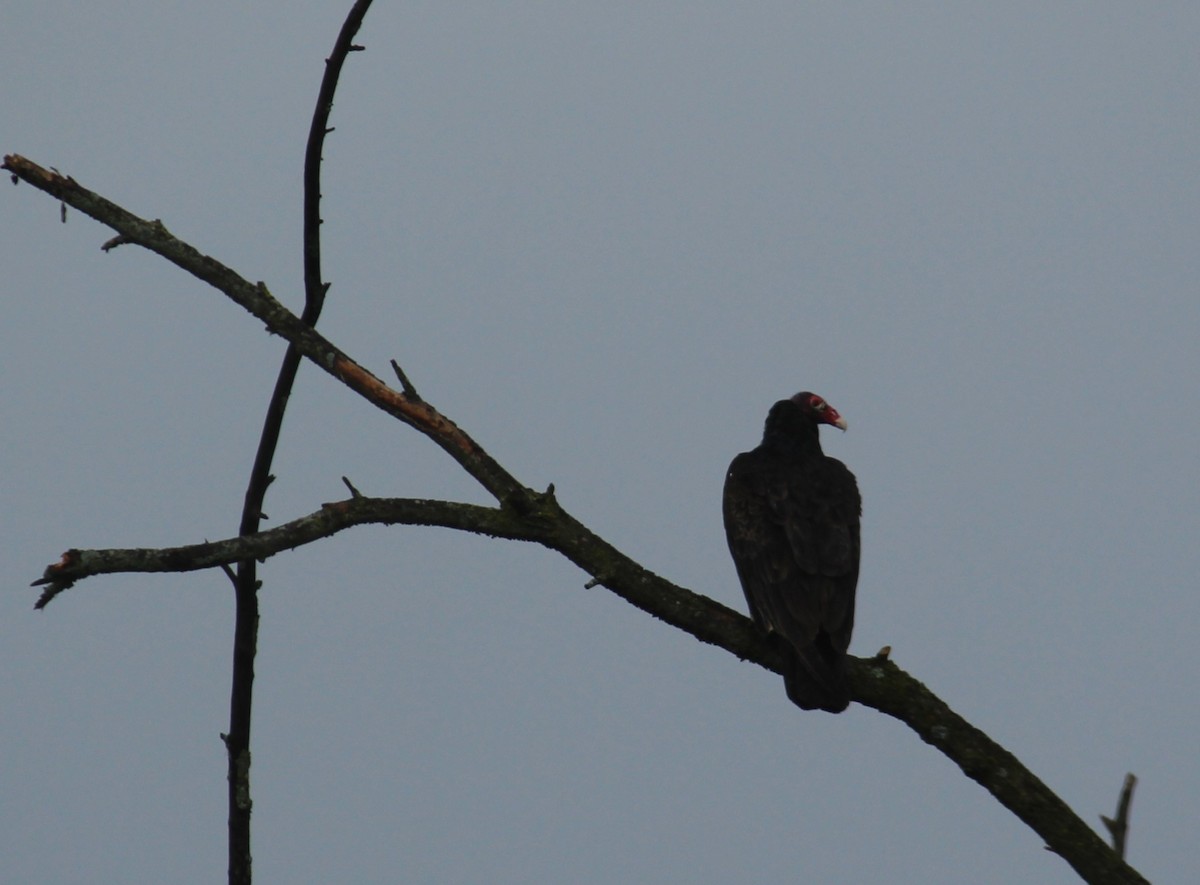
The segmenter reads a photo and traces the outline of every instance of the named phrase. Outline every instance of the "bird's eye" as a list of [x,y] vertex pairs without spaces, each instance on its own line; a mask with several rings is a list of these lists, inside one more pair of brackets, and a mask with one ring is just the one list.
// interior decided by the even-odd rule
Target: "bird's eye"
[[820,412],[824,410],[827,404],[820,397],[814,396],[810,402],[810,405],[815,411]]

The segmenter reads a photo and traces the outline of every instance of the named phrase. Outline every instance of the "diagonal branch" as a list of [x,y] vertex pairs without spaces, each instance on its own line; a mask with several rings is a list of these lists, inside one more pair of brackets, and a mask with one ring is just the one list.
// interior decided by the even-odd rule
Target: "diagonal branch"
[[271,295],[264,283],[252,284],[231,269],[169,233],[161,221],[143,219],[78,184],[74,179],[40,166],[19,155],[6,155],[0,168],[117,231],[123,242],[141,245],[217,289],[264,323],[268,330],[286,339],[306,358],[382,410],[423,433],[441,447],[500,502],[510,501],[519,508],[528,497],[528,491],[461,429],[427,402],[393,390],[296,316]]
[[[160,223],[139,219],[59,174],[44,169],[19,156],[7,156],[3,168],[117,230],[127,241],[142,244],[216,287],[294,345],[305,356],[377,406],[428,435],[498,499],[499,509],[441,502],[383,502],[359,497],[326,507],[306,519],[316,520],[313,531],[325,520],[385,521],[365,517],[372,507],[391,508],[390,522],[432,524],[540,543],[559,552],[593,576],[590,587],[600,583],[636,607],[702,640],[778,673],[782,663],[774,649],[747,618],[710,599],[682,588],[645,569],[589,530],[557,504],[552,488],[542,495],[523,486],[456,425],[406,387],[405,393],[393,391],[280,305],[261,284],[254,287],[232,271],[171,236]],[[1006,750],[964,720],[924,686],[881,655],[871,659],[851,659],[851,688],[855,700],[905,722],[925,741],[936,747],[1035,831],[1087,881],[1096,885],[1146,882],[1043,783]],[[43,580],[50,584],[79,579],[70,556],[49,570]],[[296,545],[284,543],[275,549],[233,550],[234,558],[263,555]],[[264,533],[228,542],[250,544],[266,535],[281,543],[281,536]],[[89,551],[93,560],[104,551]]]
[[1047,848],[1063,857],[1085,881],[1094,885],[1148,885],[1145,879],[1104,842],[1074,811],[1012,754],[952,710],[928,688],[881,655],[869,660],[852,659],[852,692],[855,700],[904,722],[924,740],[950,758],[967,776],[976,781],[1044,840]]

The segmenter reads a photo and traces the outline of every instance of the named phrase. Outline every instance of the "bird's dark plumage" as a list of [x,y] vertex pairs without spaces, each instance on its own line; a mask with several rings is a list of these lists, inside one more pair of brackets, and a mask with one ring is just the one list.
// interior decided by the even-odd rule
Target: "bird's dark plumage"
[[752,615],[759,627],[776,637],[787,661],[784,678],[789,698],[801,708],[841,712],[850,701],[845,655],[851,638],[859,566],[861,500],[854,475],[839,461],[823,455],[817,430],[822,423],[846,429],[840,415],[820,397],[804,391],[771,407],[760,446],[737,456],[730,465],[724,487],[723,514],[729,548]]

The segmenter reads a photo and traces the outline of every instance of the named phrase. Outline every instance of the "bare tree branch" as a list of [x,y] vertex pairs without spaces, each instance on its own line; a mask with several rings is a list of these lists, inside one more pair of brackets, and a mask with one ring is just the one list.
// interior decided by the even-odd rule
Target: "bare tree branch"
[[[268,556],[361,523],[436,525],[501,538],[535,542],[560,552],[599,582],[636,607],[706,642],[779,674],[784,664],[774,647],[746,617],[709,598],[691,592],[643,568],[576,521],[548,493],[537,496],[536,504],[526,511],[429,500],[353,498],[323,506],[320,511],[257,536],[159,551],[69,551],[62,562],[47,569],[46,581],[76,581],[88,575],[124,569],[108,567],[123,559],[141,567],[129,570],[166,571],[205,567],[250,556]],[[1087,882],[1106,885],[1146,882],[1051,790],[1008,751],[950,709],[940,698],[881,654],[869,659],[849,658],[853,700],[901,720],[995,796],[997,800],[1027,824]]]
[[[239,560],[235,577],[235,619],[229,732],[223,736],[228,759],[228,880],[231,885],[248,885],[252,880],[251,830],[250,749],[254,672],[259,617],[257,564],[253,557]],[[325,138],[330,131],[329,116],[343,65],[350,52],[361,48],[352,44],[372,0],[357,0],[345,20],[326,65],[311,123],[305,152],[303,228],[303,273],[306,303],[299,322],[311,328],[317,324],[329,286],[323,279],[321,268],[320,172]],[[264,419],[264,423],[244,499],[239,531],[240,536],[254,536],[260,528],[266,492],[272,480],[271,469],[280,436],[283,419],[302,359],[295,343],[288,345]]]
[[333,535],[347,528],[365,523],[445,526],[503,538],[535,540],[526,529],[513,523],[510,513],[496,508],[434,500],[369,498],[356,495],[348,500],[324,505],[318,511],[274,528],[251,535],[241,535],[222,540],[172,548],[72,549],[65,552],[60,561],[47,567],[43,576],[31,585],[45,587],[35,608],[43,608],[55,597],[81,580],[95,575],[125,573],[179,573],[235,564],[250,559],[260,562],[277,554]]
[[853,699],[898,719],[957,764],[965,774],[988,790],[998,801],[1029,826],[1045,841],[1047,848],[1064,858],[1086,882],[1096,885],[1125,885],[1148,881],[1126,863],[1049,788],[1008,751],[958,715],[918,681],[880,657],[866,661],[854,659],[850,662]]
[[[220,290],[295,347],[297,351],[381,409],[428,435],[496,498],[499,508],[444,502],[353,497],[276,529],[219,542],[163,551],[70,551],[38,582],[47,586],[39,606],[84,576],[113,571],[185,570],[268,556],[362,522],[437,525],[499,537],[536,542],[561,553],[593,577],[588,586],[603,585],[638,608],[702,640],[778,673],[782,663],[776,651],[749,619],[716,602],[666,581],[624,555],[561,509],[551,489],[542,494],[522,485],[460,428],[417,395],[398,366],[394,366],[404,391],[392,390],[275,300],[261,283],[254,286],[223,265],[172,236],[160,222],[141,219],[79,185],[74,180],[11,154],[2,165],[16,176],[118,231],[120,241],[143,245]],[[947,707],[924,686],[881,655],[871,659],[850,659],[853,699],[905,722],[925,741],[937,748],[1034,830],[1089,883],[1140,883],[1146,881],[1016,758]]]
[[309,326],[274,298],[263,283],[251,284],[228,267],[173,236],[159,220],[144,220],[82,186],[70,177],[42,167],[19,155],[6,155],[0,168],[123,234],[129,242],[139,244],[214,287],[264,323],[269,331],[286,339],[306,358],[385,412],[419,430],[447,452],[498,501],[520,507],[530,493],[452,421],[426,402],[392,389]]

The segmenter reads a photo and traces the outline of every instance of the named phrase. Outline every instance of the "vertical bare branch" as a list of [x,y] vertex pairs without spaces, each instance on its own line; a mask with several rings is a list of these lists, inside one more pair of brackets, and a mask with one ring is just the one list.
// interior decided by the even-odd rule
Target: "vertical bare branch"
[[[254,673],[259,615],[257,570],[255,559],[239,561],[235,581],[236,610],[230,706],[230,730],[224,737],[228,758],[229,806],[228,827],[229,885],[249,885],[252,879],[250,840],[251,797],[249,780],[250,764],[250,740]],[[372,0],[358,0],[349,12],[326,65],[307,140],[304,175],[303,250],[305,305],[300,320],[313,328],[320,316],[328,286],[322,279],[320,237],[320,164],[333,99],[343,65],[350,52],[361,48],[352,44]],[[257,533],[261,523],[266,492],[273,478],[271,468],[279,439],[283,418],[302,356],[293,343],[288,345],[264,419],[264,424],[244,500],[239,532],[243,537]]]

